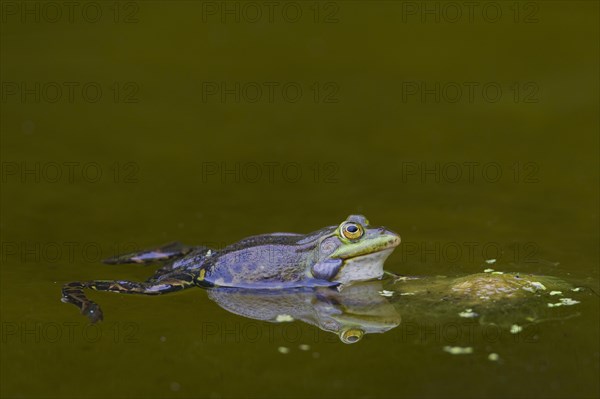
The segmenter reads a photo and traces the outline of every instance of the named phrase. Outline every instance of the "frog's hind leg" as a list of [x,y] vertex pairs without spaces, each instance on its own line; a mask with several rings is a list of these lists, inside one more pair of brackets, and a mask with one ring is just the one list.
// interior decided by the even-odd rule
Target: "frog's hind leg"
[[181,257],[186,255],[192,251],[203,247],[185,245],[179,242],[173,242],[156,248],[129,253],[102,260],[105,264],[124,264],[129,263],[146,264],[155,262],[159,262]]
[[62,301],[66,303],[72,303],[80,309],[82,314],[88,317],[92,323],[103,320],[103,313],[99,305],[87,298],[83,289],[90,289],[98,291],[104,291],[131,294],[154,295],[158,295],[182,290],[190,287],[195,284],[193,275],[186,273],[178,273],[178,274],[163,278],[159,280],[150,280],[142,283],[122,280],[97,280],[82,282],[72,282],[64,285],[62,291]]

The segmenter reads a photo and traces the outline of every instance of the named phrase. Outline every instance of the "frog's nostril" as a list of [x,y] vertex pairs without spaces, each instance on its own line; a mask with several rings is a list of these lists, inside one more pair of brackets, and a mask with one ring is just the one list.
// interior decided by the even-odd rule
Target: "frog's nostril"
[[384,227],[382,227],[378,229],[380,235],[390,235],[395,236],[397,235],[393,232],[389,230]]
[[391,245],[397,246],[400,242],[400,237],[398,235],[392,234],[392,235],[389,241]]

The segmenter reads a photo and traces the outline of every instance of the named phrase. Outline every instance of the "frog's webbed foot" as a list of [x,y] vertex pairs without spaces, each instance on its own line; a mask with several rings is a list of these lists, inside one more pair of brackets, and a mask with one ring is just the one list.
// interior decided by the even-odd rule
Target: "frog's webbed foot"
[[73,282],[65,285],[62,290],[63,296],[61,300],[65,303],[72,303],[80,309],[82,314],[86,316],[90,321],[93,324],[99,321],[103,320],[103,313],[99,305],[94,302],[89,300],[84,294],[83,289],[86,288],[88,283],[80,282]]
[[92,323],[103,320],[103,313],[99,305],[85,297],[84,289],[92,289],[98,291],[104,291],[131,294],[158,295],[181,290],[195,285],[195,275],[188,273],[177,273],[160,279],[143,283],[121,280],[117,281],[103,280],[96,280],[84,282],[73,282],[64,285],[62,291],[62,301],[66,303],[71,303],[78,307],[84,315],[88,317]]
[[182,257],[193,251],[205,247],[192,246],[188,246],[178,242],[173,242],[156,248],[134,252],[116,256],[103,260],[104,263],[109,264],[125,264],[129,263],[146,264],[156,262],[160,262]]
[[99,305],[89,300],[82,308],[81,313],[89,319],[92,324],[103,320],[103,313]]

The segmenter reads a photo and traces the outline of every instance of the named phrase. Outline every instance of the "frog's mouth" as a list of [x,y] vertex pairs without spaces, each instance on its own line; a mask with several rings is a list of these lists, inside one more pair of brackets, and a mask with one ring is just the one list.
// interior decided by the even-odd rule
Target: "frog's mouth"
[[367,252],[347,255],[344,259],[345,260],[368,257],[371,256],[376,255],[382,252],[387,251],[388,256],[400,243],[400,237],[395,237],[376,247],[369,248]]
[[[392,250],[399,245],[401,240],[399,236],[390,232],[389,233],[381,236],[376,239],[374,239],[362,242],[358,242],[344,247],[338,252],[334,256],[344,261],[366,257],[375,256],[380,253],[385,251]],[[387,253],[389,257],[391,251]]]

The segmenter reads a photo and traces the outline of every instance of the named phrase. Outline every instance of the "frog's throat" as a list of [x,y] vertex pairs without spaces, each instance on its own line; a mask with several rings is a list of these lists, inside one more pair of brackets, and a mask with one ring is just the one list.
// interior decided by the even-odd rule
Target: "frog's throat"
[[393,251],[395,247],[391,247],[379,251],[364,255],[357,256],[350,258],[344,259],[341,269],[333,279],[333,281],[343,284],[347,284],[352,282],[372,280],[380,278],[383,274],[383,266],[386,259]]

